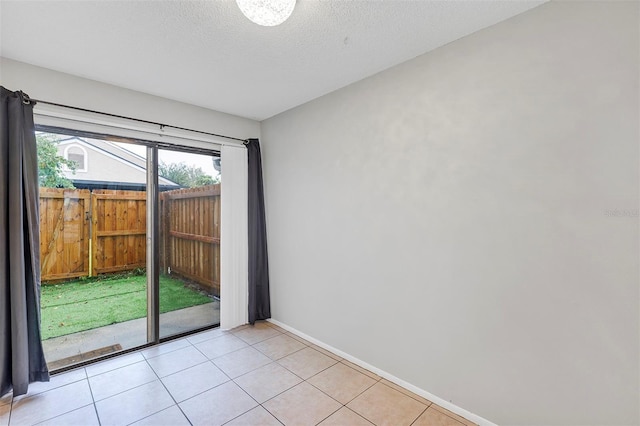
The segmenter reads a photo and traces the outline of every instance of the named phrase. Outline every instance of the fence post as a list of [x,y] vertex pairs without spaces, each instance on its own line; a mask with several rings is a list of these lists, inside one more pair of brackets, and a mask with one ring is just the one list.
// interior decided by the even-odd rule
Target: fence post
[[95,239],[97,228],[97,198],[92,190],[91,192],[90,197],[90,215],[91,221],[90,225],[89,260],[89,276],[91,277],[95,275],[94,272],[94,255],[96,248]]

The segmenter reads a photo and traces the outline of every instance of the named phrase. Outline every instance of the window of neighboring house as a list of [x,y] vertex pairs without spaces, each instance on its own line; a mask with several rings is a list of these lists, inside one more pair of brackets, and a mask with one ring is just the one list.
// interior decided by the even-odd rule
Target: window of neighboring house
[[68,160],[73,161],[77,164],[76,171],[83,172],[87,172],[87,155],[86,150],[82,147],[78,145],[73,145],[65,148],[65,158]]

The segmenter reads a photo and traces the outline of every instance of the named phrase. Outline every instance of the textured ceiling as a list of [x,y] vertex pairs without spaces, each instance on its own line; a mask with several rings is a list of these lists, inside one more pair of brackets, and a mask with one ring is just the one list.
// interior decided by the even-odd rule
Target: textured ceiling
[[250,22],[240,12],[234,1],[14,1],[0,0],[0,56],[127,88],[253,119],[262,120],[537,6],[545,1],[395,1],[299,0],[290,19],[278,27],[261,27]]

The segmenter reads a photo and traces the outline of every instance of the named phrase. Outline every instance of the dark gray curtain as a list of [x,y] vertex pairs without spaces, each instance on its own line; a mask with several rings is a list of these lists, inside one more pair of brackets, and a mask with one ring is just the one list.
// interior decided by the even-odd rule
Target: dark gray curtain
[[264,198],[261,155],[260,146],[258,139],[250,139],[247,144],[248,164],[248,246],[249,268],[248,279],[249,283],[248,304],[249,309],[248,316],[250,324],[254,324],[256,320],[261,320],[271,318],[270,306],[269,279]]
[[0,340],[0,396],[12,391],[14,396],[25,394],[29,383],[36,381],[49,381],[49,375],[42,348],[40,333],[40,286],[38,189],[38,174],[37,149],[34,130],[33,107],[26,95],[21,92],[12,92],[0,86]]

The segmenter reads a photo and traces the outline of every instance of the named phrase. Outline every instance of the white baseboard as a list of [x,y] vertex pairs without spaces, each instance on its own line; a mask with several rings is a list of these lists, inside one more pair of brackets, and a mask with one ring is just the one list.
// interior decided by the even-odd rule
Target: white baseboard
[[470,412],[448,401],[438,397],[414,385],[396,377],[389,373],[367,363],[355,357],[329,345],[279,321],[272,319],[266,320],[308,341],[333,353],[398,385],[460,416],[481,426],[498,426],[486,419]]

